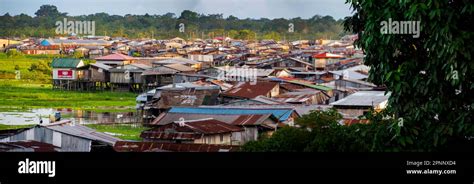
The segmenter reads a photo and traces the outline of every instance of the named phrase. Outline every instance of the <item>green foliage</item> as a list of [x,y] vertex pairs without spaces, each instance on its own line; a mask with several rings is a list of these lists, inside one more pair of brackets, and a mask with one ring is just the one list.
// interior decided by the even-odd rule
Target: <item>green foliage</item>
[[15,49],[10,49],[6,52],[6,56],[9,58],[21,58],[23,57],[23,53]]
[[29,128],[34,126],[36,125],[10,125],[0,124],[0,130],[11,130],[16,129]]
[[58,11],[56,6],[52,5],[42,5],[39,10],[35,12],[35,15],[39,17],[55,17],[63,15],[66,15],[64,14],[63,14]]
[[338,121],[342,119],[342,116],[338,113],[336,109],[332,108],[327,111],[319,111],[315,110],[310,113],[303,116],[297,119],[296,120],[296,124],[300,125],[303,128],[308,128],[314,131],[320,131],[326,128],[329,128],[333,126],[338,124]]
[[[393,146],[404,150],[422,150],[427,151],[447,149],[451,143],[465,142],[467,137],[474,135],[473,118],[474,99],[473,90],[474,63],[472,59],[473,47],[468,46],[468,42],[474,39],[470,20],[474,12],[474,6],[470,0],[450,1],[438,1],[434,0],[422,1],[401,1],[397,0],[379,1],[347,0],[355,10],[354,16],[345,19],[345,28],[359,35],[359,39],[355,42],[366,53],[365,64],[371,67],[369,79],[374,83],[380,85],[385,85],[391,93],[388,110],[398,120],[403,121],[403,125],[395,136],[397,144]],[[420,21],[420,37],[414,39],[412,35],[394,34],[381,34],[381,21],[388,21],[389,18],[400,21]]]
[[263,39],[268,39],[272,40],[279,41],[282,39],[279,33],[278,33],[274,31],[267,33],[263,36]]
[[[165,39],[175,37],[191,38],[200,37],[204,39],[212,38],[218,36],[227,36],[240,39],[255,39],[255,33],[257,33],[259,39],[272,39],[279,40],[283,37],[294,39],[315,39],[337,37],[343,33],[342,20],[337,21],[329,16],[321,16],[317,15],[311,18],[307,19],[296,18],[292,19],[268,19],[264,18],[258,19],[240,19],[231,15],[225,19],[222,14],[199,14],[193,11],[185,10],[177,17],[172,13],[167,13],[163,15],[132,15],[128,14],[123,16],[117,15],[110,15],[106,13],[98,13],[87,15],[69,16],[65,13],[60,13],[56,6],[44,5],[36,12],[35,17],[31,17],[25,14],[11,16],[7,14],[0,16],[0,36],[13,37],[51,37],[55,36],[56,21],[62,21],[64,17],[71,21],[80,20],[84,20],[95,21],[96,25],[96,35],[104,35],[116,37],[145,38],[150,38]],[[179,32],[179,24],[184,22],[185,28],[185,33]],[[295,32],[288,33],[289,23],[293,23]],[[244,31],[251,30],[252,32]]]
[[140,57],[142,55],[138,52],[133,52],[132,56],[135,57]]
[[283,127],[277,131],[269,138],[265,138],[261,140],[248,142],[247,144],[243,145],[241,149],[248,152],[294,152],[303,151],[304,149],[311,139],[311,134],[307,130],[291,127]]
[[73,54],[73,58],[79,58],[77,59],[84,58],[84,56],[83,52],[79,51],[75,51]]
[[54,90],[50,87],[46,86],[27,86],[32,84],[30,84],[25,81],[18,81],[14,80],[14,82],[0,80],[0,107],[16,107],[41,108],[45,107],[54,108],[75,108],[92,110],[105,109],[109,112],[111,108],[122,108],[130,109],[134,107],[136,94],[127,92],[112,92],[108,91],[100,92],[86,92],[66,91]]

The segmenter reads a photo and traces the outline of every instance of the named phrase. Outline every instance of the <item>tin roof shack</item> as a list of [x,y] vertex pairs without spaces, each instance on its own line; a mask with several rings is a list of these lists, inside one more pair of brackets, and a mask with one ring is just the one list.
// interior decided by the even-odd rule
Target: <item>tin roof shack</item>
[[54,145],[54,146],[58,147],[58,151],[67,152],[80,152],[103,151],[111,151],[111,149],[116,142],[122,140],[106,134],[97,132],[93,129],[80,125],[76,125],[68,121],[62,121],[57,123],[42,125],[38,125],[32,128],[22,131],[10,136],[1,138],[0,142],[27,141],[31,140]]
[[278,59],[272,60],[266,63],[265,64],[265,65],[269,65],[274,69],[296,68],[301,68],[305,70],[313,70],[314,66],[310,63],[297,58],[291,57],[287,57],[289,58],[282,59]]
[[282,94],[281,94],[271,99],[278,101],[291,104],[302,104],[306,105],[321,104],[328,104],[330,98],[331,97],[319,90],[309,89],[300,89],[295,91]]
[[166,142],[183,143],[207,144],[235,145],[241,141],[237,138],[242,137],[242,134],[245,130],[241,127],[229,124],[211,118],[206,119],[190,120],[185,121],[184,119],[180,121],[176,121],[150,130],[143,131],[140,136],[142,138],[146,141]]
[[327,66],[339,62],[340,59],[345,57],[344,56],[330,53],[326,52],[323,53],[317,54],[316,54],[312,56],[314,60],[315,69],[318,70],[326,70],[328,69]]
[[170,68],[160,66],[162,67],[153,67],[155,68],[145,70],[142,74],[144,83],[144,87],[148,90],[174,83],[173,82],[174,73],[175,74],[179,72],[180,71]]
[[390,94],[389,92],[386,96],[384,91],[359,91],[348,96],[342,99],[337,101],[330,104],[335,108],[346,118],[356,118],[360,116],[365,115],[370,109],[374,109],[377,112],[385,108],[387,104]]
[[115,54],[111,54],[104,56],[95,58],[97,64],[98,63],[103,64],[115,67],[116,66],[121,66],[133,63],[135,59],[134,57],[129,56],[119,53],[113,53]]
[[247,82],[241,82],[235,85],[231,88],[221,94],[223,103],[228,103],[237,100],[248,99],[252,99],[256,97],[261,95],[267,97],[274,97],[280,94],[280,89],[279,84],[278,82],[260,81],[255,82],[257,83]]
[[146,70],[151,68],[152,67],[146,65],[140,64],[127,64],[129,65],[118,66],[109,70],[110,74],[110,86],[112,91],[115,90],[130,91],[134,92],[137,91],[141,91],[143,90],[142,85],[143,87],[144,80],[142,80],[142,73]]
[[70,58],[54,58],[51,64],[53,75],[53,89],[57,89],[74,90],[78,89],[82,81],[87,81],[88,77],[88,71],[84,68],[84,64],[82,60],[78,59]]
[[51,45],[64,47],[69,46],[79,47],[80,46],[108,46],[112,45],[112,42],[103,40],[91,40],[71,39],[45,39],[40,42],[40,44],[43,46],[49,46]]
[[0,142],[0,152],[56,152],[58,148],[51,144],[39,142],[37,141],[15,141],[11,142]]
[[173,58],[157,61],[153,62],[153,66],[161,66],[173,64],[179,64],[184,65],[188,67],[190,67],[196,70],[197,71],[202,69],[202,63],[198,61],[191,60],[191,59],[176,57],[177,58]]
[[147,142],[135,142],[119,141],[114,145],[114,150],[118,152],[234,152],[239,151],[239,146],[231,145],[227,145],[205,144],[195,144],[179,143],[181,144],[173,143]]
[[220,92],[219,87],[215,85],[203,84],[202,85],[194,83],[180,83],[182,84],[172,86],[171,88],[162,88],[160,92],[155,93],[154,98],[159,98],[157,105],[155,107],[162,109],[168,109],[172,106],[183,106],[187,107],[191,106],[210,105],[214,105],[218,104],[218,96]]
[[162,112],[167,110],[173,106],[179,106],[188,107],[204,105],[214,105],[218,104],[218,96],[220,92],[219,86],[218,86],[198,81],[191,83],[179,83],[167,85],[156,89],[151,101],[146,102],[144,106],[145,114],[145,122],[151,121],[155,117]]
[[249,141],[257,140],[259,135],[264,134],[271,135],[280,123],[288,124],[292,124],[294,118],[299,117],[299,114],[292,108],[288,108],[268,107],[264,108],[252,107],[238,107],[216,106],[204,106],[200,107],[173,107],[167,112],[161,114],[149,124],[153,126],[162,126],[178,120],[182,118],[186,120],[194,120],[210,118],[227,123],[232,125],[239,126],[244,128],[244,132],[241,137],[235,137],[239,140],[239,144],[243,144]]
[[60,54],[60,47],[58,46],[39,46],[33,45],[35,46],[20,46],[20,48],[19,48],[24,54],[31,55],[48,54]]
[[99,57],[100,57],[105,54],[108,53],[108,49],[103,46],[82,46],[74,50],[77,52],[79,52],[81,53],[87,58],[93,59]]
[[99,63],[95,63],[90,65],[90,72],[91,76],[90,79],[93,83],[94,82],[106,83],[110,81],[110,69],[114,68],[112,67],[111,66]]

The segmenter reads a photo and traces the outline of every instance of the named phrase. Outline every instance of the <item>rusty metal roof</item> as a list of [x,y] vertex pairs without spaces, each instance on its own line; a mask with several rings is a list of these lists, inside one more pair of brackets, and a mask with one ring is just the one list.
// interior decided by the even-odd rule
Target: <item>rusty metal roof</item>
[[140,135],[140,137],[146,139],[166,140],[191,140],[200,139],[202,136],[202,134],[198,134],[190,132],[177,132],[175,133],[171,132],[167,132],[161,131],[154,129],[150,130],[143,131]]
[[112,60],[116,61],[131,60],[136,59],[133,57],[129,56],[119,53],[113,53],[115,54],[111,54],[104,56],[100,56],[102,57],[95,58],[95,60]]
[[360,124],[368,124],[370,121],[367,119],[343,119],[342,122],[343,125],[347,125]]
[[255,85],[249,82],[241,83],[238,84],[229,89],[222,94],[225,96],[243,98],[247,98],[251,99],[256,97],[260,95],[264,95],[264,96],[269,93],[272,89],[276,87],[278,84],[277,82],[257,81]]
[[313,104],[325,104],[326,100],[330,98],[320,91],[311,89],[307,89],[309,90],[300,90],[292,92],[281,94],[273,98],[273,99],[281,102],[290,103],[294,103]]
[[[141,135],[142,138],[152,139],[167,140],[192,140],[202,138],[203,135],[210,134],[216,134],[234,132],[243,131],[243,129],[239,127],[223,122],[213,119],[210,118],[206,119],[201,119],[170,123],[160,127],[145,131]],[[183,123],[180,125],[178,124]]]
[[232,122],[233,125],[257,125],[263,123],[264,120],[271,117],[273,115],[269,114],[254,114],[250,115],[242,115],[237,118],[237,119]]
[[57,123],[55,123],[44,125],[40,125],[42,126],[48,129],[49,129],[66,134],[75,136],[91,140],[103,142],[108,144],[111,145],[115,144],[115,142],[122,140],[120,139],[104,133],[98,132],[94,129],[81,125],[77,125],[68,120],[64,120]]
[[183,126],[191,129],[196,132],[198,132],[204,134],[215,134],[232,132],[236,132],[243,131],[243,129],[239,127],[235,126],[213,119],[202,119],[198,120],[192,120],[183,122],[185,126]]
[[266,114],[247,114],[242,115],[232,114],[233,115],[225,114],[192,114],[174,113],[166,112],[168,113],[163,113],[150,123],[152,125],[166,125],[174,122],[182,118],[188,120],[194,120],[206,118],[212,118],[219,121],[232,125],[244,126],[247,125],[263,125],[265,121],[269,118],[273,118],[277,123],[278,118],[271,114],[270,113]]
[[307,87],[303,87],[305,86],[289,83],[282,83],[281,82],[280,87],[287,90],[292,91],[299,89],[303,89]]
[[35,152],[56,152],[56,147],[51,144],[35,141],[30,140],[26,141],[18,141],[10,142],[0,143],[0,152],[6,152],[11,151],[16,152],[20,151]]
[[154,151],[161,152],[165,151],[182,152],[234,152],[239,151],[240,146],[228,145],[219,145],[199,144],[169,143],[147,142],[136,142],[118,141],[114,146],[114,150],[118,152],[147,152]]

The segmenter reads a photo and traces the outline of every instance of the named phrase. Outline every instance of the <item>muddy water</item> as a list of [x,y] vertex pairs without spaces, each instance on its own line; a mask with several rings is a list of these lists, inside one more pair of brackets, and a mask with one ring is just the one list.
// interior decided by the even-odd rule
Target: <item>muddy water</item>
[[41,108],[37,109],[0,109],[0,124],[13,125],[20,125],[39,124],[41,119],[44,124],[51,122],[49,116],[54,117],[54,113],[58,112],[61,114],[62,120],[67,119],[79,124],[104,124],[127,123],[140,123],[141,121],[140,117],[141,117],[140,113],[132,110],[128,112],[99,112],[79,110],[69,109]]

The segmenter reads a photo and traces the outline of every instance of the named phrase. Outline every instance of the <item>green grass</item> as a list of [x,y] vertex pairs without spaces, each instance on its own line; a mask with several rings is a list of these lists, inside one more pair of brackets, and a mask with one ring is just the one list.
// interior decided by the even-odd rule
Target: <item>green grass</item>
[[15,129],[28,128],[36,125],[10,125],[0,124],[0,130],[6,130]]
[[109,113],[111,109],[122,111],[129,111],[134,107],[136,94],[127,92],[112,92],[108,91],[100,92],[88,92],[66,91],[54,90],[48,85],[29,84],[8,80],[0,80],[0,107],[7,108],[7,107],[16,108],[43,108],[47,107],[56,108],[71,108],[87,110],[105,110]]
[[141,133],[141,132],[147,129],[149,129],[138,124],[116,124],[112,125],[98,124],[88,124],[90,125],[85,125],[96,130],[100,132],[117,134],[119,135],[112,135],[115,137],[126,140],[138,140],[136,141],[143,140],[139,137]]
[[[4,53],[0,53],[0,107],[29,108],[43,108],[47,107],[62,108],[71,108],[98,111],[110,112],[110,110],[122,112],[130,111],[135,105],[135,100],[136,94],[125,92],[89,92],[67,91],[52,90],[51,85],[51,75],[49,72],[33,71],[28,70],[31,64],[48,63],[55,57],[62,57],[59,55],[22,55],[14,58],[10,58]],[[19,66],[21,74],[21,80],[15,80],[15,65]],[[46,70],[51,68],[46,65],[42,65]]]

